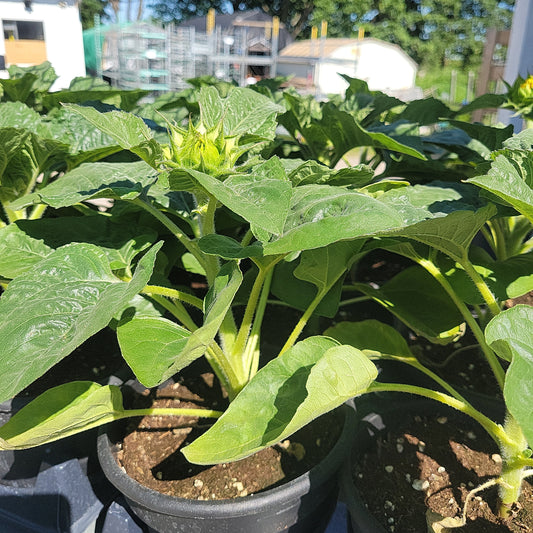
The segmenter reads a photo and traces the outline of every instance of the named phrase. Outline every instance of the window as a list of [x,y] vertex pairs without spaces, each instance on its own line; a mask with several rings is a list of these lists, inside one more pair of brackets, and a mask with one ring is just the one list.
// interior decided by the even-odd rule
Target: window
[[9,40],[35,40],[44,41],[44,36],[43,23],[34,21],[17,21],[3,20],[4,35],[4,39]]

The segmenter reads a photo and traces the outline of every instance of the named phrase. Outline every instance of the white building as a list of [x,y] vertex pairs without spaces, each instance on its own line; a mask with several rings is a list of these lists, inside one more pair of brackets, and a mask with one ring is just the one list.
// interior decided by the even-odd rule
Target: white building
[[81,23],[79,14],[78,3],[74,0],[0,0],[0,67],[7,68],[11,65],[26,66],[36,65],[49,60],[59,77],[52,88],[54,90],[66,88],[74,77],[85,76],[85,67]]
[[279,55],[277,73],[281,75],[290,75],[307,80],[308,84],[312,84],[321,95],[344,93],[348,83],[337,74],[343,74],[366,81],[370,90],[377,90],[402,97],[414,92],[417,64],[397,46],[374,38],[357,39],[341,38],[328,38],[293,42],[282,50]]

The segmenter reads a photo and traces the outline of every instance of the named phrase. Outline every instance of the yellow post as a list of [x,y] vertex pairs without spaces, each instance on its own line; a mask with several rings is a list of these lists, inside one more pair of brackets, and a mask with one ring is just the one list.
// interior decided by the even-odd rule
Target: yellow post
[[311,31],[311,40],[315,40],[318,39],[318,27],[316,26],[312,26]]
[[215,9],[211,7],[208,12],[206,19],[206,32],[208,35],[212,34],[215,26]]
[[358,40],[363,40],[365,34],[365,30],[364,27],[359,27],[358,30]]
[[279,31],[280,21],[279,17],[275,16],[273,18],[273,23],[272,32],[273,38],[277,38],[279,35]]
[[325,38],[327,35],[327,31],[328,25],[327,21],[322,21],[321,24],[321,37]]

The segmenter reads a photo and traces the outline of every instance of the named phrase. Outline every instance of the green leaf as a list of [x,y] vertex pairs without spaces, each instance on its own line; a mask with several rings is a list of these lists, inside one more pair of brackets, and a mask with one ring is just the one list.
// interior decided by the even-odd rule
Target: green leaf
[[256,169],[250,174],[240,174],[231,176],[223,182],[207,174],[198,171],[188,170],[186,172],[220,202],[255,226],[274,234],[281,233],[289,208],[291,197],[291,184],[286,178],[281,165],[275,165],[274,162],[268,162]]
[[262,257],[262,247],[260,243],[254,243],[251,245],[243,246],[237,241],[227,236],[215,234],[209,234],[197,241],[201,251],[209,255],[216,255],[225,259],[242,259],[250,257]]
[[373,363],[360,351],[348,346],[341,346],[335,340],[324,337],[310,337],[298,343],[281,356],[265,365],[231,403],[227,410],[205,434],[183,449],[183,453],[189,461],[198,464],[211,464],[239,460],[284,439],[319,416],[337,407],[350,398],[364,392],[377,376],[377,370]]
[[0,133],[0,202],[4,203],[12,201],[30,191],[40,173],[47,169],[57,156],[64,155],[67,151],[67,145],[51,140],[42,138],[26,130],[11,128],[1,128]]
[[474,177],[466,180],[488,191],[497,197],[502,203],[510,205],[533,222],[533,151],[519,150],[505,150],[496,157],[487,175]]
[[111,385],[102,386],[95,383],[83,381],[78,381],[61,385],[50,389],[39,396],[11,417],[9,421],[0,428],[0,450],[24,449],[49,443],[59,439],[67,437],[116,420],[124,412],[121,393],[119,387]]
[[119,324],[117,331],[117,335],[122,355],[140,382],[148,388],[157,386],[175,373],[172,369],[176,358],[184,349],[190,335],[189,331],[166,319],[155,317],[144,317],[140,316]]
[[469,122],[465,122],[456,120],[449,120],[450,123],[466,132],[471,138],[479,141],[491,151],[502,148],[504,141],[513,135],[513,126],[511,125],[504,128],[498,127],[492,127],[481,124],[473,124]]
[[418,334],[437,344],[446,344],[454,341],[464,333],[463,317],[451,299],[438,282],[423,268],[416,266],[405,269],[378,289],[362,283],[356,283],[355,287],[368,296],[373,298]]
[[506,405],[511,414],[519,423],[530,446],[533,442],[533,411],[531,407],[533,400],[533,308],[525,305],[518,305],[501,313],[492,319],[485,331],[487,341],[500,356],[511,361],[505,377],[504,394]]
[[85,242],[98,245],[106,255],[113,270],[130,266],[134,257],[156,240],[157,234],[154,230],[136,225],[115,223],[108,217],[97,215],[89,217],[66,217],[35,220],[21,220],[0,229],[0,275],[8,278],[12,278],[24,272],[59,247],[72,242]]
[[406,237],[428,245],[441,251],[459,261],[464,258],[472,240],[487,220],[496,214],[496,208],[492,205],[485,205],[483,201],[478,198],[475,190],[470,187],[460,184],[446,185],[437,182],[431,185],[419,185],[391,190],[380,196],[380,200],[396,209],[404,219],[406,226],[388,234]]
[[270,99],[250,89],[236,87],[230,91],[224,103],[223,129],[224,135],[228,137],[244,135],[244,134],[257,136],[266,139],[273,139],[276,127],[276,115],[285,110],[283,108]]
[[157,180],[158,173],[144,162],[122,163],[87,163],[67,173],[60,178],[31,195],[26,196],[11,204],[11,209],[20,209],[34,203],[44,203],[55,208],[66,207],[91,199],[102,198],[122,199],[131,200],[137,198],[151,185]]
[[341,322],[327,329],[323,334],[333,338],[343,344],[349,345],[362,351],[367,355],[386,354],[407,357],[414,357],[406,341],[397,330],[390,326],[376,320],[371,319],[358,322]]
[[325,247],[312,250],[307,250],[302,253],[299,264],[294,272],[295,277],[301,280],[309,282],[316,286],[319,293],[326,293],[351,266],[356,258],[356,255],[360,250],[364,241],[359,239],[358,241],[338,242]]
[[183,350],[175,355],[175,361],[169,369],[167,375],[170,376],[179,371],[204,354],[209,346],[213,341],[231,305],[243,278],[242,274],[236,262],[231,261],[223,265],[204,299],[204,324],[199,328],[191,333]]
[[104,253],[94,245],[76,243],[59,248],[28,271],[11,282],[0,299],[0,359],[2,363],[2,380],[0,384],[0,402],[10,398],[27,386],[89,338],[107,325],[116,313],[147,284],[152,272],[156,254],[162,243],[156,245],[149,250],[139,262],[131,282],[123,282],[114,276]]
[[325,185],[306,185],[293,189],[290,211],[281,235],[263,243],[265,256],[322,247],[337,241],[365,237],[401,227],[405,224],[397,210],[367,195],[347,189]]
[[150,129],[141,118],[129,113],[121,111],[113,111],[105,113],[101,113],[92,107],[83,107],[70,104],[66,104],[67,108],[79,114],[105,133],[115,140],[118,145],[134,153],[155,169],[163,158],[160,146],[154,138]]

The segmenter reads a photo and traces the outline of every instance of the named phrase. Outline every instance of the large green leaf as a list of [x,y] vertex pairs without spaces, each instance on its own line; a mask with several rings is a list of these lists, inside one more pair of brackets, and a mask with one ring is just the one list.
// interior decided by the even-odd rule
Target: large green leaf
[[0,299],[0,356],[2,375],[0,386],[0,402],[11,398],[83,343],[87,339],[106,326],[118,311],[147,284],[152,272],[156,254],[162,243],[151,248],[140,261],[130,282],[123,282],[114,276],[104,253],[94,245],[75,243],[59,248],[28,271],[11,282]]
[[269,255],[322,247],[337,241],[374,235],[404,226],[404,222],[397,210],[367,195],[343,188],[324,185],[306,185],[293,189],[290,211],[283,230],[280,236],[264,243],[264,254]]
[[189,331],[164,318],[139,316],[118,325],[117,335],[121,351],[124,358],[142,384],[147,387],[153,387],[158,385],[174,374],[173,365],[185,347],[190,335]]
[[380,200],[397,210],[404,219],[405,226],[389,234],[410,238],[428,245],[441,251],[459,261],[463,260],[474,237],[488,220],[496,214],[496,208],[492,205],[487,205],[477,197],[477,192],[471,187],[460,184],[447,185],[442,183],[436,183],[431,185],[418,185],[410,187],[390,190],[380,196]]
[[162,152],[160,146],[154,138],[150,129],[141,118],[129,113],[121,111],[113,111],[102,113],[91,107],[85,107],[67,104],[68,109],[79,114],[93,124],[103,132],[113,138],[118,145],[125,149],[129,150],[137,155],[151,166],[156,168],[162,159]]
[[341,322],[327,329],[324,333],[324,335],[331,337],[343,344],[350,345],[364,352],[368,355],[385,354],[407,357],[412,357],[413,355],[406,341],[395,328],[373,319],[356,322]]
[[43,95],[42,101],[45,108],[49,110],[58,107],[62,104],[68,103],[72,104],[88,102],[102,102],[120,107],[123,111],[131,111],[135,106],[138,100],[151,93],[149,91],[138,89],[129,91],[114,89],[110,87],[96,87],[89,90],[83,87],[80,81],[77,85],[65,90],[53,92]]
[[438,282],[423,268],[415,266],[404,270],[379,288],[361,283],[354,284],[356,288],[365,294],[373,298],[403,322],[417,333],[438,344],[446,344],[455,340],[464,332],[463,317],[451,299]]
[[100,198],[127,199],[134,199],[157,180],[158,173],[143,161],[130,163],[87,163],[67,173],[63,176],[40,190],[30,195],[26,196],[11,204],[12,209],[20,209],[34,203],[44,203],[55,208],[66,207],[91,199]]
[[120,389],[114,385],[102,386],[92,382],[78,381],[57,386],[48,390],[39,396],[11,417],[9,421],[0,428],[0,450],[24,449],[48,443],[107,423],[119,418],[123,412],[122,399]]
[[352,347],[339,345],[335,340],[324,337],[310,337],[298,343],[278,358],[270,362],[258,372],[230,405],[228,409],[207,432],[183,450],[187,460],[199,464],[210,464],[238,460],[284,439],[320,415],[333,409],[352,397],[364,392],[377,376],[377,368],[362,352]]
[[0,275],[8,278],[12,278],[24,272],[43,258],[49,255],[55,249],[68,243],[85,242],[98,245],[106,255],[112,269],[128,268],[136,255],[155,241],[157,235],[155,230],[135,225],[115,223],[109,217],[95,215],[90,217],[72,217],[48,218],[37,220],[21,220],[0,229]]
[[487,175],[472,177],[468,181],[488,191],[497,197],[502,203],[510,205],[533,222],[533,150],[505,150],[496,157]]
[[533,399],[533,306],[518,305],[494,317],[488,325],[485,332],[487,341],[499,355],[512,361],[506,373],[504,389],[504,396],[507,408],[520,425],[530,446],[533,444]]
[[223,182],[207,174],[189,169],[187,173],[220,202],[249,222],[254,226],[275,234],[281,233],[289,210],[292,187],[286,176],[282,166],[274,159],[255,168],[251,174],[239,174],[231,176]]

